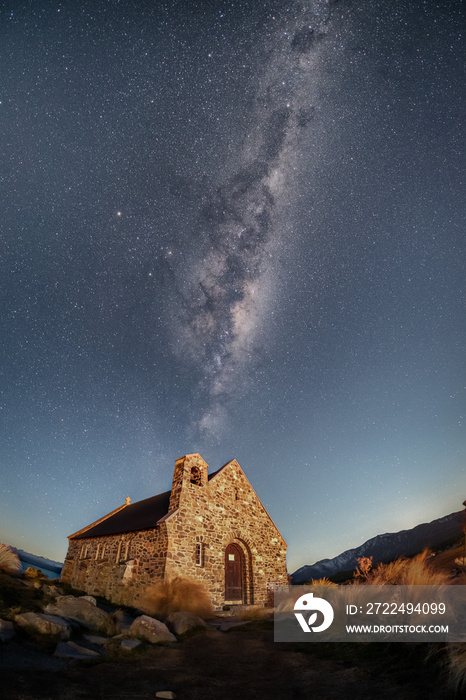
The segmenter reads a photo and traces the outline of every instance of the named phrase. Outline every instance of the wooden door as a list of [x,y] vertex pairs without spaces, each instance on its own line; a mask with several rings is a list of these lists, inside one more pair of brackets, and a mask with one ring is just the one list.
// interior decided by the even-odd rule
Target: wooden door
[[239,547],[234,544],[229,544],[226,549],[225,554],[225,601],[243,601],[243,566],[242,553]]

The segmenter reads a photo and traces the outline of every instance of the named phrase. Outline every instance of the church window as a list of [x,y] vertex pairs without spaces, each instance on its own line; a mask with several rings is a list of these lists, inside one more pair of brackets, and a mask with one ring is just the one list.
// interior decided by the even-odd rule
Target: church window
[[190,480],[192,484],[201,485],[201,473],[199,467],[195,466],[194,465],[191,469],[191,473]]
[[204,564],[203,560],[204,558],[203,544],[204,543],[200,542],[196,544],[195,558],[195,562],[196,566],[198,566],[202,567]]
[[121,539],[118,543],[118,545],[116,557],[116,562],[119,563],[121,558],[122,541]]
[[97,544],[97,545],[95,556],[96,561],[99,558],[100,544]]

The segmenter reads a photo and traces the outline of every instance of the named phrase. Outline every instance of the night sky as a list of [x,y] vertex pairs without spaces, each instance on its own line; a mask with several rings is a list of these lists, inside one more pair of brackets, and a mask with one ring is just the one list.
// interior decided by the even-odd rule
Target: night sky
[[397,531],[460,509],[466,496],[465,371],[465,85],[464,19],[461,1],[377,0],[270,2],[99,0],[2,3],[0,15],[0,307],[1,311],[0,456],[0,541],[63,561],[68,535],[124,503],[126,495],[134,501],[170,489],[176,458],[199,451],[212,471],[236,457],[288,543],[288,570],[337,554],[383,532]]

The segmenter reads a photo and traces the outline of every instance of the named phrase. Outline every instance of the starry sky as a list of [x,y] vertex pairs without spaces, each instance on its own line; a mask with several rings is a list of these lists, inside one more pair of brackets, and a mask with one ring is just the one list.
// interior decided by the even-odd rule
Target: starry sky
[[0,540],[29,551],[63,561],[69,535],[123,503],[127,495],[134,501],[170,489],[175,459],[199,451],[212,471],[236,457],[287,542],[289,571],[336,554],[382,532],[397,531],[460,509],[465,497],[465,258],[464,119],[466,112],[462,2],[458,0],[337,0],[246,0],[98,1],[12,0],[0,9],[0,320]]

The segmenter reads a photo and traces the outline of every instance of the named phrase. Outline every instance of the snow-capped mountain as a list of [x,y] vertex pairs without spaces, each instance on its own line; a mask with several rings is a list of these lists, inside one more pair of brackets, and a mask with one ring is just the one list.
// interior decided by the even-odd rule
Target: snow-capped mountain
[[41,556],[32,554],[16,548],[11,547],[18,556],[21,562],[30,566],[41,569],[45,569],[48,571],[60,574],[64,563],[57,562]]
[[354,570],[357,565],[357,559],[361,557],[373,557],[373,563],[388,562],[396,559],[401,556],[408,556],[416,554],[427,548],[433,548],[462,535],[462,526],[464,511],[459,511],[430,522],[421,524],[411,529],[393,533],[382,534],[370,539],[357,548],[347,550],[333,559],[323,559],[312,565],[303,566],[292,574],[292,583],[297,584],[320,578],[333,576],[340,572]]

